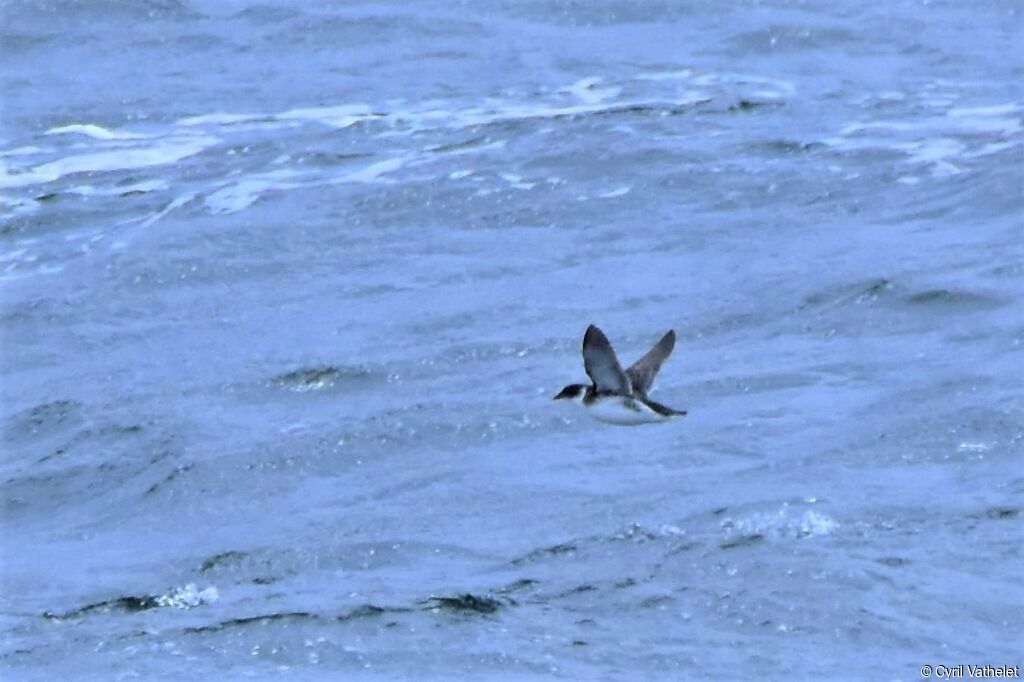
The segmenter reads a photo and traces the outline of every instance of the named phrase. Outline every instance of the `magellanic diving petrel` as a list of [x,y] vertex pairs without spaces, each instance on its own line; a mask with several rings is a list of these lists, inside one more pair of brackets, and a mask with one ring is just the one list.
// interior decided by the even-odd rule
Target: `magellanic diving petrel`
[[687,411],[675,410],[650,399],[647,395],[659,370],[674,348],[676,337],[674,330],[668,331],[654,347],[628,369],[623,370],[607,337],[597,326],[589,325],[584,336],[582,349],[585,371],[592,381],[590,385],[572,384],[565,387],[555,396],[555,400],[572,400],[581,404],[595,419],[608,423],[620,425],[634,425],[663,422],[677,416],[684,416]]

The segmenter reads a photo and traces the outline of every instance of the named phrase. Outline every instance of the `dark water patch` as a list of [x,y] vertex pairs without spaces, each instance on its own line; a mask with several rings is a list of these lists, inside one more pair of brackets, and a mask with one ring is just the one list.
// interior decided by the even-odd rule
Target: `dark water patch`
[[365,618],[373,618],[389,614],[410,613],[413,609],[405,607],[383,607],[371,604],[364,604],[356,607],[348,611],[337,616],[335,620],[342,621],[347,621]]
[[82,404],[76,401],[65,399],[44,403],[14,415],[9,419],[6,434],[9,438],[17,440],[26,440],[49,435],[55,432],[65,430],[82,422]]
[[750,112],[762,108],[775,108],[784,106],[784,102],[780,101],[760,101],[741,99],[739,101],[727,107],[726,112],[735,113]]
[[907,300],[911,305],[935,310],[968,312],[972,310],[985,310],[1000,307],[1003,303],[998,298],[985,294],[970,291],[941,288],[927,290],[910,295]]
[[1019,518],[1020,513],[1020,509],[1012,507],[993,507],[985,511],[985,516],[990,519],[997,520],[1007,520]]
[[491,614],[496,612],[501,608],[508,605],[514,605],[514,601],[509,599],[504,603],[495,598],[487,596],[478,596],[471,593],[465,593],[460,595],[445,597],[432,597],[422,602],[423,608],[430,610],[442,610],[455,613],[472,614]]
[[1018,278],[1024,275],[1024,264],[1013,262],[999,265],[991,268],[982,273],[983,276],[1001,278],[1005,277],[1014,278]]
[[67,455],[79,445],[85,442],[109,440],[107,442],[119,442],[122,437],[142,434],[144,430],[143,426],[136,424],[128,425],[111,425],[95,429],[84,429],[73,436],[70,440],[39,458],[36,463],[42,464],[54,460],[62,458]]
[[200,564],[198,568],[199,573],[209,576],[214,576],[219,580],[229,580],[240,583],[247,582],[258,585],[272,585],[285,577],[304,571],[307,563],[302,556],[292,553],[280,553],[273,555],[261,551],[249,552],[238,550],[228,550],[206,558]]
[[725,315],[712,322],[692,331],[697,334],[703,337],[710,337],[722,334],[727,334],[747,328],[754,327],[760,327],[764,321],[764,316],[751,313],[742,312]]
[[719,547],[724,550],[734,549],[752,545],[764,540],[764,535],[759,533],[753,533],[751,534],[743,535],[728,539],[720,544]]
[[583,114],[572,114],[567,116],[572,118],[589,117],[599,118],[603,117],[627,115],[631,114],[650,117],[677,116],[689,113],[699,106],[713,101],[709,98],[683,104],[660,103],[654,104],[625,104]]
[[[4,511],[12,521],[17,514],[20,523],[54,523],[66,513],[72,516],[68,519],[72,524],[96,522],[97,514],[81,517],[82,504],[90,504],[109,495],[117,497],[126,491],[153,481],[157,465],[181,454],[173,435],[152,433],[138,425],[111,425],[105,427],[85,429],[58,443],[42,448],[33,442],[25,446],[42,452],[42,456],[2,483]],[[125,512],[119,505],[105,505],[98,517],[116,516]]]
[[0,56],[7,58],[11,58],[16,56],[20,53],[29,51],[46,45],[60,36],[57,33],[45,34],[14,33],[7,30],[0,37]]
[[484,136],[476,136],[463,141],[447,143],[428,148],[427,151],[433,153],[446,153],[463,151],[484,146],[493,142],[492,138]]
[[797,310],[803,310],[810,307],[833,306],[852,304],[861,304],[874,302],[892,292],[893,284],[889,279],[879,277],[856,283],[831,287],[812,294],[806,297]]
[[647,597],[641,600],[638,605],[641,608],[656,608],[664,606],[676,600],[668,595],[652,595],[654,596]]
[[215,624],[202,626],[185,628],[183,632],[187,634],[194,634],[225,631],[234,628],[247,626],[253,624],[266,625],[271,623],[283,621],[292,622],[314,622],[322,620],[321,616],[308,612],[300,611],[283,612],[229,619]]
[[678,116],[690,113],[700,106],[712,100],[708,99],[682,104],[667,102],[610,104],[603,108],[590,111],[556,110],[539,110],[534,113],[519,113],[512,115],[504,115],[499,111],[492,112],[493,120],[473,124],[474,128],[481,128],[514,130],[521,124],[543,121],[563,121],[582,122],[599,120],[608,118],[635,117],[654,118]]
[[550,557],[572,553],[577,551],[578,547],[575,543],[563,543],[551,546],[534,550],[523,556],[512,560],[510,563],[516,566],[530,563]]
[[537,580],[529,579],[519,579],[496,591],[499,594],[508,594],[532,589],[539,584]]
[[135,613],[161,607],[160,598],[152,595],[142,596],[124,596],[91,604],[60,614],[45,611],[42,616],[50,620],[59,621],[78,618],[98,612],[108,613],[115,612]]
[[235,13],[231,18],[251,21],[257,23],[276,23],[285,21],[301,15],[300,11],[290,8],[261,4],[257,4]]
[[599,589],[592,584],[584,583],[571,588],[555,595],[556,598],[563,598],[569,596],[591,592],[595,592]]
[[363,367],[348,367],[329,365],[322,365],[294,370],[271,378],[273,384],[298,392],[317,391],[332,388],[341,383],[349,384],[365,382],[374,378],[374,374],[370,369]]
[[[374,155],[370,153],[348,153],[319,151],[315,151],[296,156],[296,161],[303,164],[314,166],[329,167],[355,160],[373,157]],[[383,114],[375,114],[373,115],[383,116]]]
[[744,148],[753,152],[760,152],[772,156],[802,154],[811,152],[825,147],[824,144],[817,142],[807,142],[783,139],[777,139],[773,140],[753,142],[743,146]]
[[147,495],[155,493],[162,487],[172,482],[184,473],[186,473],[194,468],[194,463],[187,463],[176,467],[159,481],[152,484],[146,491]]
[[203,561],[199,568],[200,573],[204,573],[210,571],[216,568],[221,568],[230,565],[235,566],[249,555],[244,552],[231,550],[217,554]]
[[697,548],[702,544],[697,541],[690,541],[688,542],[683,542],[668,550],[665,554],[666,557],[677,555]]

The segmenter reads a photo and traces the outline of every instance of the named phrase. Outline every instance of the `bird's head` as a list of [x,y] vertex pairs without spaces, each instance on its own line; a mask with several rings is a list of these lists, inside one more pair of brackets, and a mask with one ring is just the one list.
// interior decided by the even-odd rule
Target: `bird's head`
[[567,400],[582,401],[585,395],[587,386],[582,384],[572,384],[564,387],[554,398],[556,400]]

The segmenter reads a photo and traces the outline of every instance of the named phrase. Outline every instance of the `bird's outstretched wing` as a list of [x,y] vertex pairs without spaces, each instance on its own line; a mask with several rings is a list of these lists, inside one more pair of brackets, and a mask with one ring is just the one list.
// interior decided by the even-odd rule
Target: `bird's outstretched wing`
[[675,330],[670,330],[640,359],[625,371],[634,392],[642,395],[646,395],[663,363],[669,356],[673,350],[676,339]]
[[633,391],[628,377],[621,367],[610,343],[602,331],[594,325],[590,325],[587,329],[584,337],[582,350],[586,372],[593,382],[598,392],[611,393],[620,395],[631,396]]

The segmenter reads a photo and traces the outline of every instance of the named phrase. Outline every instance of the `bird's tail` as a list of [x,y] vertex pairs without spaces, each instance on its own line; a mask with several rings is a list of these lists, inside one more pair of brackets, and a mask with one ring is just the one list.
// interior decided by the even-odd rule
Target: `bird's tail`
[[677,416],[683,416],[688,413],[684,410],[676,410],[656,402],[648,398],[644,401],[646,405],[659,414],[666,417]]

